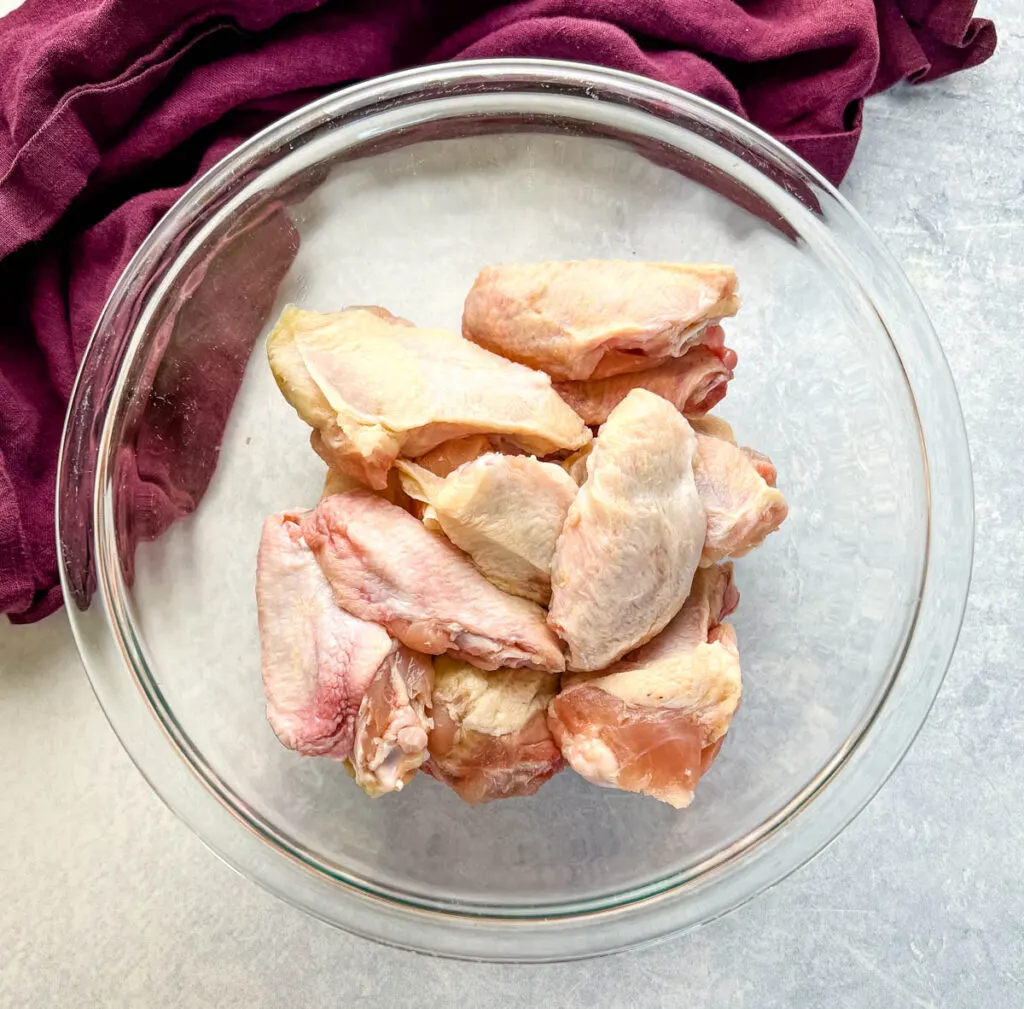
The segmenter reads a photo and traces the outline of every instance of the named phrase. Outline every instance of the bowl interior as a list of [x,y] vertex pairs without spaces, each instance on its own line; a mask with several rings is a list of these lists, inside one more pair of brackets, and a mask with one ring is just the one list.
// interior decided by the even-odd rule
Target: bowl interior
[[[620,904],[696,876],[785,818],[806,790],[827,775],[874,714],[892,681],[915,617],[927,552],[928,510],[926,474],[914,404],[901,363],[861,278],[835,253],[827,214],[808,197],[697,133],[680,129],[661,137],[650,113],[621,107],[609,114],[580,97],[496,95],[432,103],[430,129],[414,103],[345,125],[325,124],[249,182],[236,203],[213,214],[202,236],[178,254],[152,303],[181,304],[203,288],[238,294],[266,242],[259,221],[291,220],[300,242],[278,288],[246,297],[274,304],[248,359],[210,486],[196,511],[151,542],[121,542],[126,620],[167,716],[244,819],[319,872],[412,904],[538,915]],[[771,455],[790,506],[789,520],[761,549],[736,563],[741,603],[735,618],[744,673],[744,699],[721,754],[688,810],[678,812],[647,798],[593,788],[567,771],[532,797],[471,809],[444,787],[420,774],[400,795],[370,802],[336,762],[300,758],[280,745],[265,720],[254,595],[255,552],[266,514],[317,501],[325,469],[308,447],[308,431],[276,390],[265,359],[265,335],[285,303],[326,311],[350,304],[381,304],[421,325],[459,328],[462,300],[479,268],[490,262],[576,258],[721,261],[737,267],[745,306],[725,330],[741,361],[727,398],[715,411],[733,424],[741,441]],[[138,324],[106,450],[111,459],[137,443],[140,406],[159,389],[178,395],[169,371],[184,359],[212,369],[239,352],[214,319],[200,340],[161,326],[159,306]],[[243,256],[231,252],[241,224],[257,221]],[[133,504],[115,481],[111,520]]]

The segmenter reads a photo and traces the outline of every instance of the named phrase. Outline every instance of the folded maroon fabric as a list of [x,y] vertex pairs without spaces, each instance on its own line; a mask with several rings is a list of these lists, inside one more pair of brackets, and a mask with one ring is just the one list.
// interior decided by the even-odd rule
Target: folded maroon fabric
[[[543,56],[604,64],[660,79],[718,102],[780,137],[835,182],[847,170],[859,136],[863,98],[900,80],[925,81],[983,62],[995,48],[993,24],[973,18],[974,0],[610,0],[524,0],[506,4],[465,0],[370,0],[346,3],[311,0],[30,0],[0,22],[0,456],[0,609],[16,621],[36,620],[60,606],[53,518],[56,461],[64,409],[92,327],[115,280],[146,233],[196,175],[257,129],[333,87],[417,63],[496,56]],[[142,419],[157,429],[139,437],[130,461],[147,535],[157,535],[171,520],[195,508],[211,475],[217,444],[241,375],[239,361],[264,321],[259,311],[237,318],[237,299],[192,308],[205,326],[224,326],[238,351],[221,369],[174,370],[175,394],[190,412],[190,451],[166,452],[178,420],[172,415]],[[279,219],[262,223],[285,257],[294,239]],[[255,278],[276,285],[284,261],[271,255]],[[183,463],[194,451],[205,461],[197,467]]]

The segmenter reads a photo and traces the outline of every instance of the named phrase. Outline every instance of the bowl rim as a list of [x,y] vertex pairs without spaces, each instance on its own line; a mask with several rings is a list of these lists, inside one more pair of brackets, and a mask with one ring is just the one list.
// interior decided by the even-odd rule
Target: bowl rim
[[[270,836],[274,857],[293,859],[297,872],[320,871],[316,886],[331,879],[336,888],[332,901],[314,897],[294,872],[271,872],[250,846],[211,836],[210,823],[229,814],[257,837],[261,822],[244,805],[225,800],[163,719],[160,698],[152,696],[137,667],[142,656],[119,630],[118,602],[105,577],[106,563],[96,564],[102,614],[67,608],[86,673],[107,717],[137,767],[161,798],[210,848],[242,874],[317,917],[379,941],[430,952],[475,959],[542,960],[570,959],[646,944],[709,921],[779,881],[819,852],[853,819],[892,773],[925,721],[954,651],[968,595],[973,544],[973,496],[966,433],[954,386],[942,349],[920,302],[903,273],[858,214],[827,180],[767,133],[703,98],[628,72],[561,60],[498,59],[435,64],[386,75],[333,92],[278,120],[239,146],[195,181],[149,233],[114,286],[91,337],[69,403],[58,465],[57,539],[62,586],[67,600],[73,599],[68,571],[67,526],[81,520],[64,504],[65,490],[88,469],[75,454],[84,445],[102,460],[116,410],[91,395],[99,379],[118,381],[130,348],[124,347],[116,368],[99,375],[97,358],[123,304],[140,294],[146,272],[184,227],[199,225],[203,199],[237,179],[260,154],[337,118],[341,111],[390,97],[413,99],[427,88],[467,80],[485,87],[501,82],[603,87],[710,119],[743,143],[769,153],[789,171],[797,173],[846,215],[885,270],[920,340],[947,425],[941,460],[933,458],[920,416],[918,424],[928,498],[928,534],[918,607],[891,681],[851,745],[849,739],[793,799],[750,834],[716,853],[694,879],[680,872],[668,887],[660,880],[633,890],[627,902],[578,907],[557,915],[548,907],[500,915],[484,908],[419,905],[327,872]],[[935,660],[913,695],[893,698],[925,604],[936,548],[951,554],[959,584],[950,584],[954,609],[945,615]],[[168,754],[128,730],[128,722],[144,711],[160,722],[159,731],[188,768],[186,776],[160,768]],[[828,785],[855,766],[871,770],[857,791],[838,804]],[[936,531],[936,501],[959,483],[959,512]],[[811,808],[818,810],[813,827],[783,843],[779,833]],[[89,498],[93,518],[109,508],[100,466]],[[103,539],[104,522],[93,521],[93,555],[102,562],[110,546]],[[99,447],[82,439],[83,423],[103,417]],[[200,812],[198,790],[221,807]],[[898,725],[882,717],[895,704],[901,707]],[[115,681],[125,670],[135,682],[135,691]],[[916,411],[919,402],[909,375],[906,387]],[[98,645],[104,629],[117,640]],[[634,928],[640,915],[647,915],[644,927]]]

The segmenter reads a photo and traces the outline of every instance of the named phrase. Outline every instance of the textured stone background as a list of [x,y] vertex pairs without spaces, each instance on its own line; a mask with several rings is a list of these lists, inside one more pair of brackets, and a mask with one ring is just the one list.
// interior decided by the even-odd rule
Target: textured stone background
[[1024,647],[1024,520],[1024,354],[1021,350],[1024,289],[1024,10],[1018,0],[982,0],[979,13],[996,18],[1002,46],[990,64],[955,79],[872,99],[866,112],[864,138],[844,189],[900,260],[932,314],[957,382],[971,440],[976,489],[977,544],[973,590],[958,651],[929,721],[901,767],[872,803],[825,853],[774,890],[697,933],[646,951],[570,965],[519,967],[451,963],[390,950],[338,933],[274,899],[221,865],[157,799],[125,756],[92,696],[62,615],[30,628],[0,629],[0,1006],[86,1005],[411,1007],[472,1004],[479,1009],[545,1004],[559,1007],[721,1005],[759,1009],[796,1006],[1017,1008],[1024,1004]]

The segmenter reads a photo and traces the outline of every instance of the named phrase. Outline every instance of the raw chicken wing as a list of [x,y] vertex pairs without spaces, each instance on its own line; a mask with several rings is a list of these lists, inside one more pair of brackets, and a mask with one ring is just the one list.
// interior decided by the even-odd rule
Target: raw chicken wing
[[737,609],[740,597],[734,582],[734,571],[731,562],[698,569],[695,573],[691,592],[679,613],[660,634],[643,646],[630,653],[624,660],[634,664],[649,664],[693,650],[700,645],[731,634],[732,627],[721,622]]
[[[730,426],[719,418],[708,416],[687,418],[697,437],[697,450],[693,465],[695,481],[707,519],[707,530],[701,561],[702,565],[715,563],[728,556],[740,557],[762,543],[786,518],[788,507],[784,497],[775,487],[776,469],[768,457],[752,449],[737,446]],[[595,441],[571,455],[560,464],[578,485],[587,479],[587,460],[592,453]]]
[[574,500],[557,543],[552,566],[552,595],[548,623],[569,644],[569,669],[586,671],[603,669],[630,650],[650,640],[674,617],[687,597],[706,534],[707,523],[694,480],[692,461],[697,441],[687,421],[671,404],[644,389],[633,389],[601,428],[593,450],[586,461],[587,477]]
[[657,638],[602,674],[569,677],[549,707],[549,725],[570,767],[595,784],[648,794],[677,808],[689,805],[699,779],[716,756],[741,698],[740,666],[734,630],[721,621],[738,603],[730,564],[700,569],[694,577],[693,590],[680,612]]
[[390,637],[379,624],[360,619],[339,608],[314,555],[302,537],[300,523],[305,513],[296,511],[270,516],[264,524],[257,560],[257,606],[262,655],[262,671],[269,723],[284,745],[306,755],[323,755],[345,760],[351,753],[359,708],[367,688],[393,646]]
[[545,624],[543,610],[532,602],[504,593],[484,578],[464,555],[444,539],[430,532],[409,513],[370,493],[357,491],[328,497],[302,520],[302,534],[315,554],[340,606],[361,617],[379,623],[411,649],[435,656],[447,651],[480,667],[490,669],[526,666],[557,673],[565,667],[558,639]]
[[[690,418],[697,437],[697,453],[693,466],[697,486],[707,517],[707,533],[702,560],[703,564],[714,563],[727,557],[741,557],[759,545],[782,524],[788,513],[786,498],[774,486],[775,469],[768,457],[738,447],[728,424],[717,417]],[[770,484],[764,477],[765,472],[773,479]]]
[[489,266],[480,272],[464,306],[463,334],[469,339],[510,359],[546,371],[556,379],[587,380],[647,369],[668,358],[679,357],[701,340],[707,326],[736,313],[740,304],[733,268],[711,264],[682,264],[592,260]]
[[425,770],[454,789],[467,803],[476,804],[495,799],[533,795],[541,785],[565,765],[547,725],[546,710],[556,691],[557,678],[534,670],[502,670],[485,674],[469,664],[448,658],[436,659],[436,680],[433,696],[434,729],[429,738],[430,758]]
[[445,478],[437,477],[421,466],[400,459],[397,464],[406,494],[432,506],[428,524],[435,520],[451,542],[468,554],[479,570],[495,585],[505,591],[545,605],[551,597],[550,573],[555,544],[577,490],[576,484],[560,465],[541,462],[530,456],[511,456],[489,453],[464,464]]
[[354,309],[328,315],[286,307],[267,342],[270,364],[281,391],[304,420],[314,428],[310,443],[329,465],[378,490],[386,487],[388,471],[399,453],[416,458],[452,437],[489,432],[506,435],[527,451],[543,454],[562,448],[575,449],[590,440],[590,431],[553,390],[548,376],[510,362],[446,331],[420,329],[368,309]]
[[428,734],[434,727],[429,713],[433,683],[433,669],[429,658],[396,643],[370,683],[359,708],[351,763],[355,780],[372,797],[401,790],[427,757]]
[[[446,477],[465,463],[497,450],[492,442],[496,440],[483,435],[472,435],[447,441],[415,460],[415,463],[439,477]],[[440,533],[441,528],[434,508],[423,500],[406,495],[410,503],[407,509],[423,521],[427,528]]]
[[[601,424],[632,388],[644,388],[664,398],[685,414],[701,414],[712,408],[726,396],[728,383],[733,377],[732,366],[725,363],[722,356],[702,344],[688,350],[682,357],[674,358],[645,371],[618,375],[607,378],[587,381],[555,381],[554,389],[587,424]],[[736,354],[729,352],[734,363]]]

